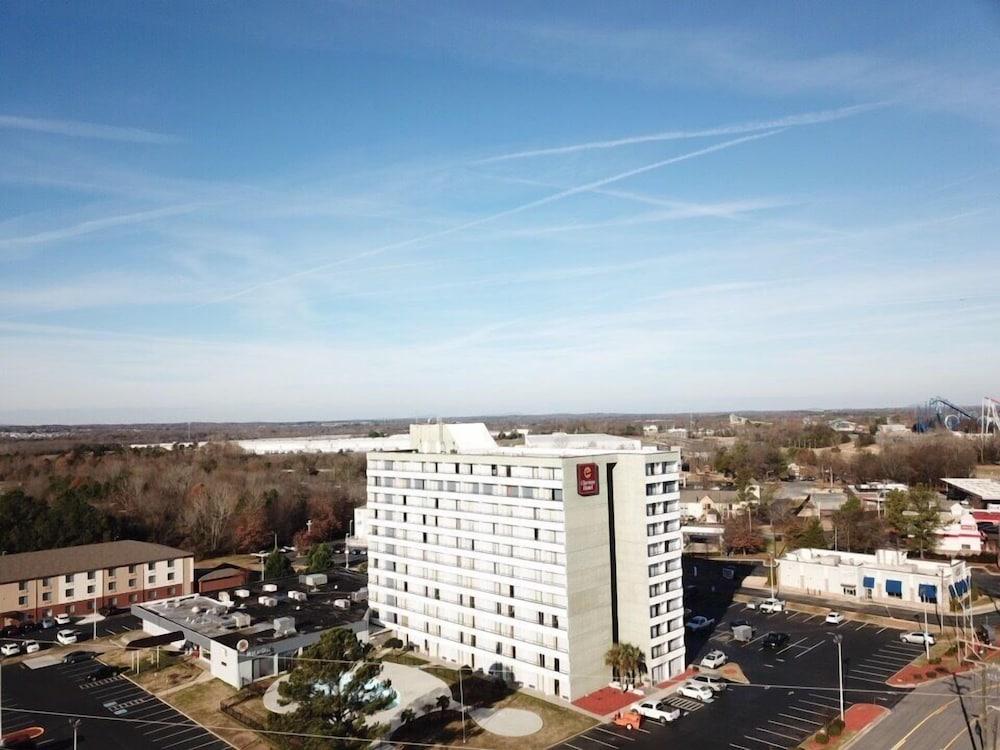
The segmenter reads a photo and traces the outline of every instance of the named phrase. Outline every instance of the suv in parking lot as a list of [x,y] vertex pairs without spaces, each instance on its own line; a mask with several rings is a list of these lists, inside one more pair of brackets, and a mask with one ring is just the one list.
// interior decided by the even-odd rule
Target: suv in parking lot
[[789,634],[781,632],[771,632],[766,635],[762,643],[762,648],[767,649],[772,649],[779,648],[785,644],[790,640]]
[[714,701],[714,691],[708,686],[696,684],[692,681],[688,681],[678,690],[678,694],[684,697],[694,699],[706,704]]
[[768,598],[763,600],[757,605],[757,608],[760,612],[767,613],[783,612],[785,608],[785,601],[775,598]]
[[726,664],[728,660],[726,654],[719,650],[714,650],[709,652],[706,656],[702,658],[699,665],[704,668],[711,669],[716,669]]
[[62,629],[57,632],[56,639],[61,645],[67,645],[76,644],[78,637],[76,631],[69,629]]
[[900,634],[900,640],[905,643],[923,645],[926,643],[929,645],[934,645],[936,641],[932,634],[924,632],[909,632]]
[[0,655],[7,657],[19,655],[21,651],[20,644],[13,642],[5,643],[0,647]]
[[716,693],[723,692],[726,688],[726,681],[722,678],[714,676],[699,674],[690,679],[690,683],[707,687]]

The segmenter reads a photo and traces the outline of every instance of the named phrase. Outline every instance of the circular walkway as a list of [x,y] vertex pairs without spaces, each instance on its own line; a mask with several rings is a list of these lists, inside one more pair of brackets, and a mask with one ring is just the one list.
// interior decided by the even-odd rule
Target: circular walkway
[[543,721],[536,713],[527,710],[507,708],[497,709],[481,708],[472,710],[469,714],[479,726],[491,733],[502,736],[516,737],[534,734],[543,728]]

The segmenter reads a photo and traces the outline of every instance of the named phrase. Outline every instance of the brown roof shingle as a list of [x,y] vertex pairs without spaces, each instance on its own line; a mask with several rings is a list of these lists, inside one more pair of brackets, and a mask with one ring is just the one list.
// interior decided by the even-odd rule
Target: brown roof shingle
[[0,556],[0,584],[99,569],[184,557],[191,557],[193,553],[163,545],[132,540],[123,540],[111,542],[83,545]]

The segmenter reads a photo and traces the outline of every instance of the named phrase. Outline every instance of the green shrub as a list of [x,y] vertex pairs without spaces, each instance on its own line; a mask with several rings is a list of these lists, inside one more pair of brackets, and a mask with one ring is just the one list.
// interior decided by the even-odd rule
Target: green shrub
[[929,664],[933,665],[937,665],[941,663],[941,657],[937,656],[930,658],[929,663]]
[[844,724],[842,720],[837,718],[828,723],[826,730],[827,734],[831,737],[837,737],[843,732]]
[[814,739],[818,744],[823,745],[827,744],[829,741],[829,735],[825,731],[821,730],[816,734]]
[[394,637],[387,640],[385,644],[387,648],[394,649],[398,649],[403,647],[403,641],[398,638]]
[[945,652],[945,654],[949,656],[953,656],[957,654],[958,648],[956,644],[951,644],[953,645],[949,646]]

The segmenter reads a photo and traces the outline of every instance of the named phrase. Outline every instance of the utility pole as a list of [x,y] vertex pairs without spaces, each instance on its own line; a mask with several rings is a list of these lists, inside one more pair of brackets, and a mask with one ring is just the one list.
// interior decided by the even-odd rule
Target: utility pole
[[70,720],[70,723],[73,729],[73,750],[77,750],[77,741],[78,729],[80,725],[81,721],[79,718],[74,720]]
[[837,646],[838,664],[839,688],[839,694],[840,716],[841,721],[845,722],[845,707],[843,673],[842,642],[842,637],[839,633],[834,635],[834,640]]

